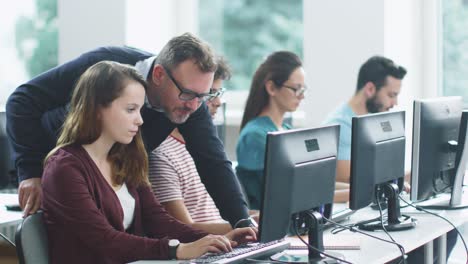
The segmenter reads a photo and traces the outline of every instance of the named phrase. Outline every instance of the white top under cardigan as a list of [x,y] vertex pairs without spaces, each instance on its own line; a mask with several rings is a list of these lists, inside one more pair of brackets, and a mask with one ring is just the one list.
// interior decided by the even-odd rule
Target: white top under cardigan
[[120,202],[124,215],[123,220],[123,224],[125,231],[132,224],[134,216],[135,204],[135,200],[130,194],[125,183],[124,183],[118,191],[116,191],[116,194]]

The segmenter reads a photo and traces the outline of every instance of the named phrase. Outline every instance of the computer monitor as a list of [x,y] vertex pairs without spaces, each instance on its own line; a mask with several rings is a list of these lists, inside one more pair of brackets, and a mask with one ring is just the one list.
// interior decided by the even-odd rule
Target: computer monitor
[[461,202],[461,193],[464,173],[467,159],[466,128],[466,112],[462,115],[463,102],[462,97],[442,97],[438,98],[415,100],[414,105],[413,147],[412,158],[411,183],[411,200],[415,202],[428,199],[438,194],[452,192],[451,200],[440,201],[436,204],[428,205],[423,207],[434,209],[454,209],[467,206]]
[[[333,203],[335,183],[337,154],[339,131],[339,125],[316,128],[281,131],[268,133],[265,158],[263,197],[260,216],[259,239],[262,243],[282,239],[287,235],[290,226],[294,219],[301,218],[308,224],[309,242],[316,248],[323,251],[322,230],[322,216],[319,211],[323,205]],[[319,262],[322,258],[317,251],[309,251],[309,258]]]
[[[365,207],[369,205],[374,201],[381,201],[380,197],[384,197],[387,202],[388,218],[384,223],[385,228],[389,231],[402,230],[415,227],[415,220],[410,217],[401,215],[398,197],[399,193],[398,180],[404,177],[405,149],[405,112],[403,111],[363,115],[352,118],[351,165],[350,188],[350,209],[357,210]],[[379,220],[378,223],[359,224],[359,228],[371,231],[383,228]]]
[[6,134],[6,112],[0,112],[0,188],[6,187],[16,179],[16,172],[14,168],[14,164],[12,158],[12,151],[10,143],[8,138]]
[[467,142],[468,138],[468,110],[463,110],[462,114],[459,131],[459,135],[457,147],[457,153],[455,163],[455,177],[453,181],[452,188],[450,204],[450,208],[465,208],[468,206],[462,200],[463,192],[463,188],[464,178],[468,162],[468,146]]

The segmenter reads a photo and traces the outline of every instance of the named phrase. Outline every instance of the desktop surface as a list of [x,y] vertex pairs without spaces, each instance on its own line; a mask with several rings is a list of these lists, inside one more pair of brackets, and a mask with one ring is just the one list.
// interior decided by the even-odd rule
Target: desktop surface
[[16,194],[4,194],[0,193],[0,226],[19,223],[22,219],[23,214],[22,213],[22,212],[15,211],[11,211],[6,209],[6,205],[9,205],[18,204],[18,195]]
[[[324,245],[329,246],[335,241],[354,240],[353,245],[359,244],[359,250],[331,250],[331,252],[337,252],[343,254],[347,261],[354,263],[384,263],[400,257],[401,253],[397,246],[349,231],[344,231],[337,234],[331,234],[331,229],[324,231]],[[452,227],[445,221],[437,217],[426,214],[417,214],[418,224],[414,229],[391,233],[395,240],[404,247],[406,252],[411,251],[425,244],[434,240],[452,230]],[[468,208],[462,210],[440,211],[431,210],[431,212],[436,212],[448,219],[456,226],[460,226],[468,221]],[[345,223],[354,223],[359,221],[377,217],[380,213],[368,207],[358,211],[349,218]],[[142,264],[146,263],[163,264],[169,264],[178,263],[184,261],[139,261],[134,263]],[[389,240],[388,236],[383,232],[373,232],[372,235]],[[401,213],[411,214],[411,211],[404,208]]]
[[[18,204],[18,194],[8,194],[0,193],[0,232],[6,236],[9,240],[14,241],[15,239],[15,235],[18,223],[19,225],[23,218],[23,213],[20,211],[13,211],[7,210],[6,205],[13,205]],[[0,237],[0,244],[7,242],[2,240],[4,239]]]

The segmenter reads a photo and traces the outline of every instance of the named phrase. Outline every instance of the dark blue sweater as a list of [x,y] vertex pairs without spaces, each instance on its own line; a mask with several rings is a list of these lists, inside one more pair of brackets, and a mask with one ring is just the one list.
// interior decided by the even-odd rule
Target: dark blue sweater
[[[89,67],[100,61],[107,60],[133,65],[140,61],[153,56],[153,54],[131,48],[113,47],[103,47],[83,54],[77,58],[44,73],[17,88],[9,98],[6,106],[7,122],[7,133],[13,145],[15,163],[20,181],[35,177],[41,177],[43,168],[43,161],[46,155],[54,146],[67,112],[67,106],[70,100],[76,82],[83,72]],[[187,148],[194,160],[201,178],[220,211],[222,217],[233,224],[240,219],[248,217],[248,209],[240,188],[239,183],[225,154],[223,146],[217,135],[206,105],[204,104],[183,124],[177,125],[186,142]],[[144,121],[142,128],[143,139],[148,152],[156,148],[170,133],[177,126],[162,113],[145,107],[141,110]]]

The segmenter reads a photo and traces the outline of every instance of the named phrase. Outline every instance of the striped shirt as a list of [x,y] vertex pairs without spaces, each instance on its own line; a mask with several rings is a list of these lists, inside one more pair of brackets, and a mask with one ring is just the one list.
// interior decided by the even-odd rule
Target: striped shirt
[[154,192],[158,200],[163,203],[175,200],[183,200],[186,207],[191,217],[194,222],[223,221],[217,208],[201,180],[192,157],[187,150],[184,143],[170,136],[150,154],[149,161],[149,178]]

